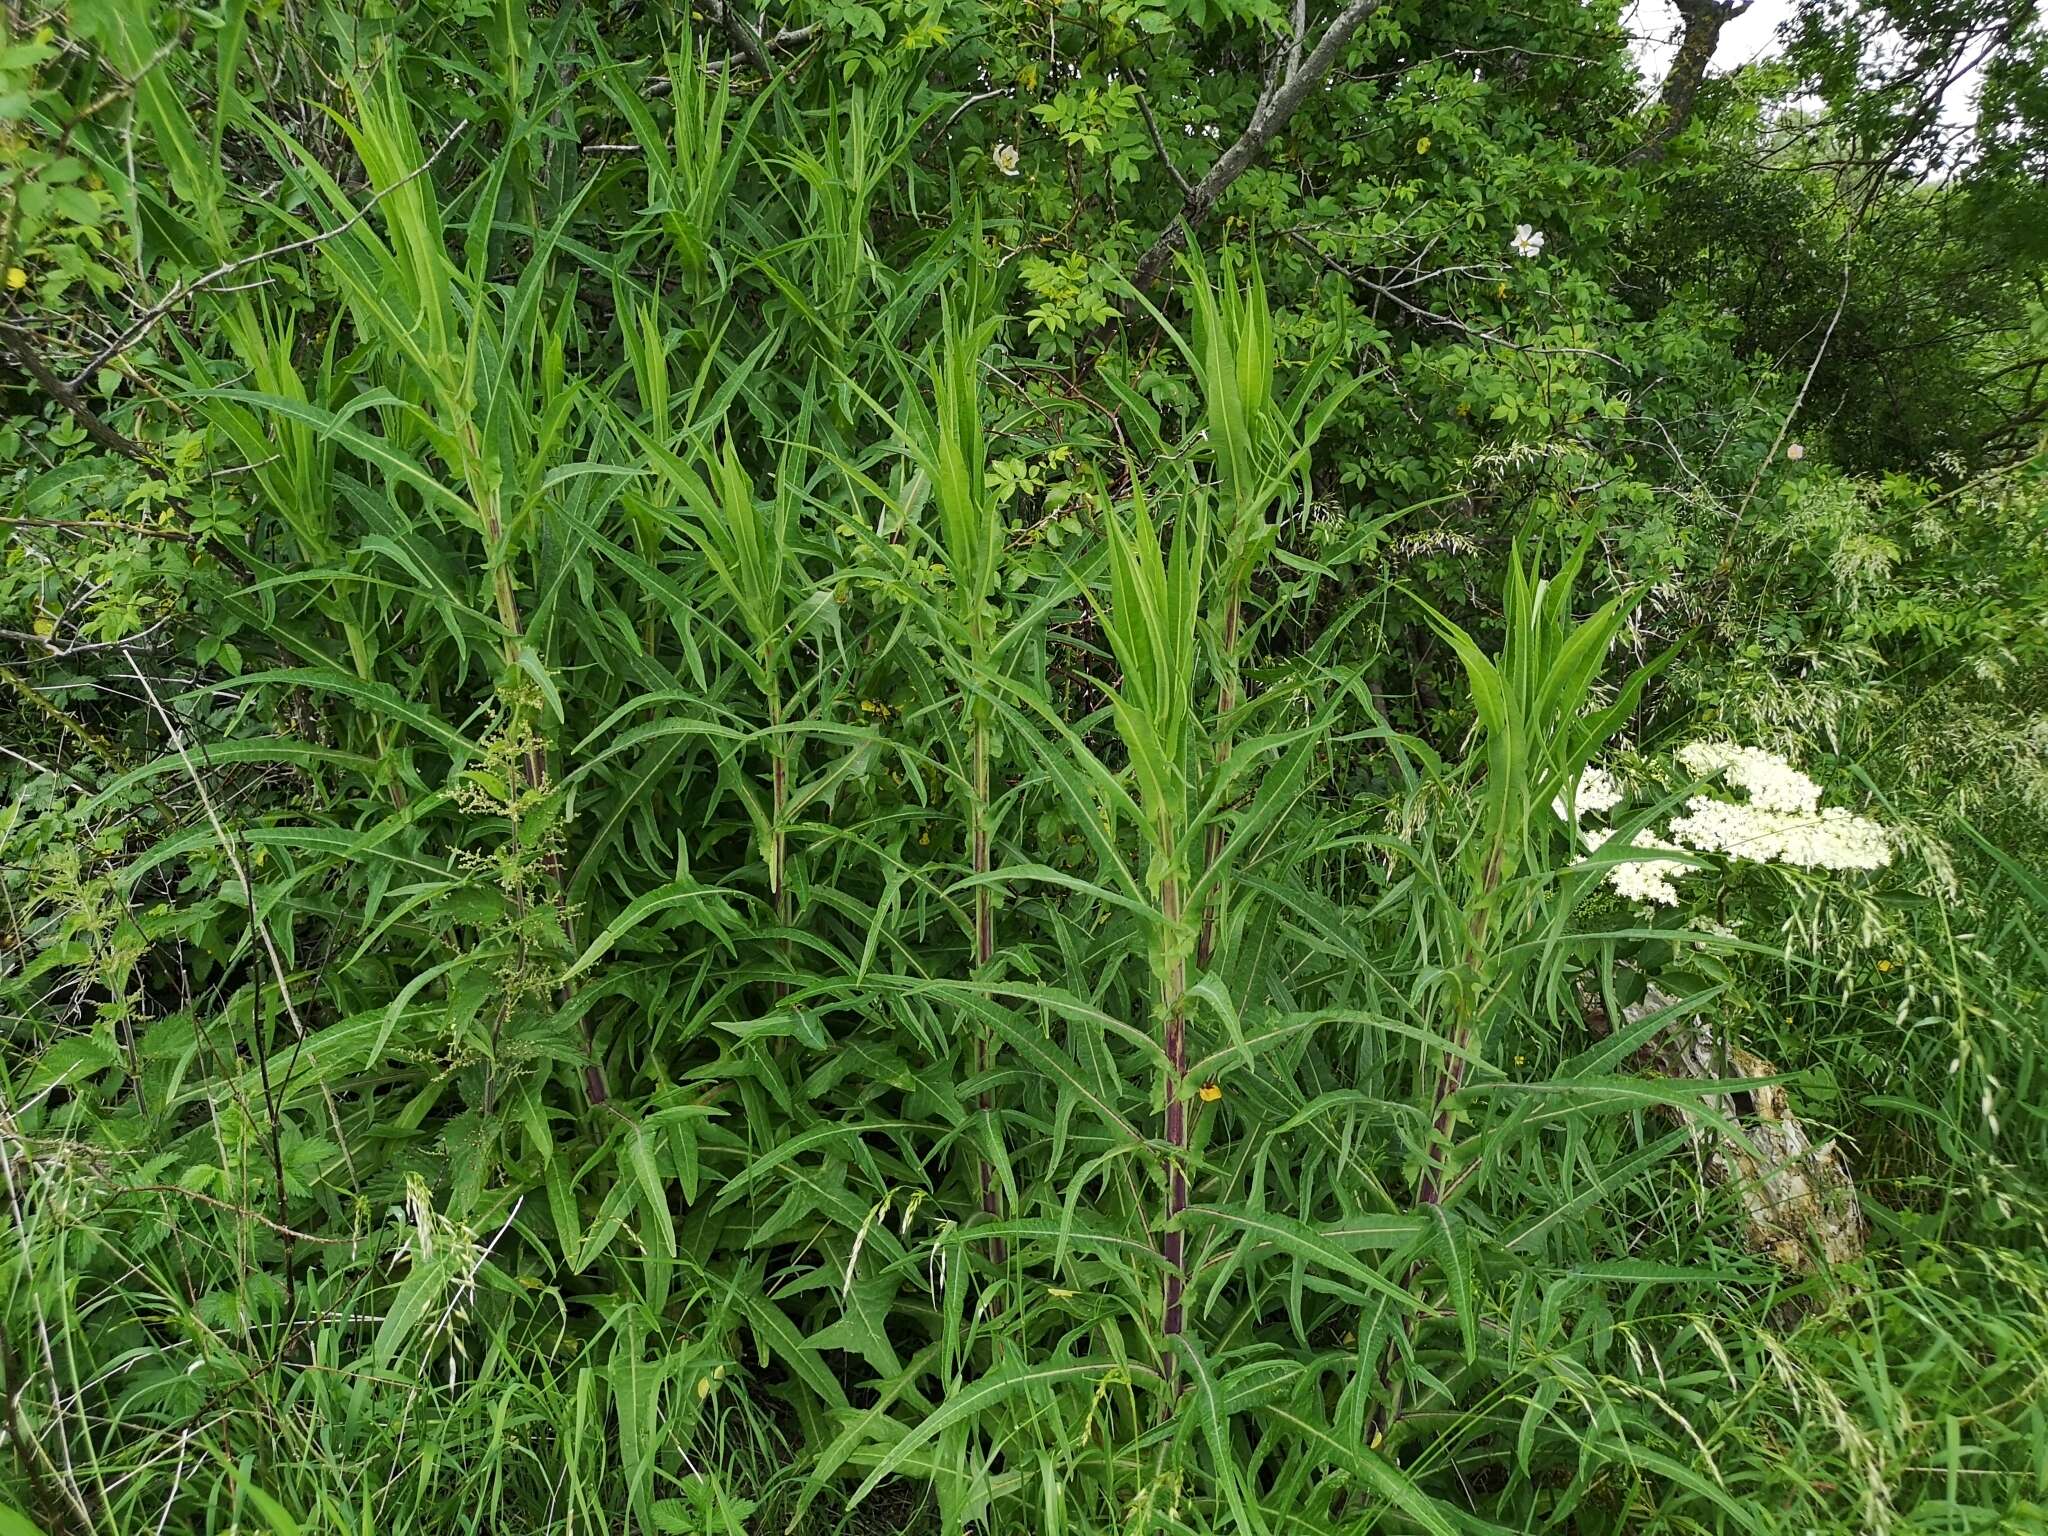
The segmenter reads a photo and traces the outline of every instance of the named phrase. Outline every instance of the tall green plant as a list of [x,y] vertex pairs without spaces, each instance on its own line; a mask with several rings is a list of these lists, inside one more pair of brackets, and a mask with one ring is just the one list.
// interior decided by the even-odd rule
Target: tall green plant
[[[1468,799],[1475,813],[1440,861],[1432,848],[1416,854],[1429,951],[1423,959],[1435,974],[1430,1014],[1441,1049],[1426,1052],[1419,1080],[1422,1136],[1413,1202],[1437,1224],[1440,1268],[1455,1288],[1465,1265],[1457,1223],[1445,1213],[1454,1196],[1489,1167],[1489,1147],[1459,1145],[1460,1095],[1475,1061],[1488,1060],[1494,1034],[1503,1021],[1528,1018],[1563,963],[1559,940],[1573,903],[1587,892],[1583,877],[1560,888],[1559,871],[1575,851],[1560,844],[1556,805],[1573,803],[1581,772],[1630,716],[1653,668],[1639,668],[1602,700],[1599,680],[1636,595],[1615,595],[1584,619],[1577,618],[1573,595],[1588,546],[1582,545],[1553,576],[1525,566],[1519,549],[1510,557],[1499,653],[1491,657],[1467,632],[1431,608],[1430,619],[1464,667],[1477,721],[1463,762],[1448,774],[1443,788]],[[1396,1344],[1390,1344],[1377,1425],[1397,1415],[1402,1389],[1391,1373]]]
[[[1232,718],[1242,700],[1242,656],[1246,639],[1244,608],[1254,576],[1272,550],[1278,531],[1269,514],[1284,496],[1298,489],[1305,505],[1312,496],[1310,455],[1318,436],[1355,386],[1355,379],[1328,388],[1335,357],[1320,349],[1297,371],[1290,388],[1283,386],[1273,320],[1260,265],[1254,260],[1241,281],[1235,254],[1225,250],[1219,284],[1213,286],[1201,260],[1184,256],[1192,337],[1168,327],[1185,356],[1204,403],[1199,427],[1202,455],[1213,477],[1216,506],[1210,597],[1216,609],[1205,617],[1216,662],[1213,731],[1218,766],[1226,766],[1233,748]],[[1212,967],[1225,891],[1216,881],[1203,904],[1194,964],[1203,973]],[[1220,817],[1207,829],[1204,868],[1217,865],[1226,829]]]
[[646,95],[650,82],[646,77],[633,78],[618,64],[608,64],[601,76],[606,93],[630,126],[648,171],[645,212],[658,220],[671,245],[686,282],[698,293],[707,293],[707,283],[720,275],[721,226],[735,181],[749,154],[747,147],[755,122],[772,96],[763,90],[742,111],[734,99],[732,73],[710,46],[686,35],[666,59],[668,132],[664,129]]
[[1142,843],[1149,860],[1144,883],[1154,899],[1152,965],[1157,988],[1155,1006],[1164,1061],[1161,1085],[1167,1185],[1159,1249],[1165,1270],[1161,1331],[1168,1359],[1184,1329],[1186,1169],[1188,1138],[1186,1021],[1187,967],[1196,940],[1185,901],[1193,871],[1190,842],[1203,785],[1195,747],[1205,734],[1193,705],[1208,537],[1206,501],[1198,495],[1186,501],[1169,543],[1150,514],[1140,479],[1131,477],[1133,527],[1109,519],[1108,562],[1111,602],[1100,618],[1121,676],[1110,692],[1112,716],[1136,785]]
[[[961,779],[973,882],[973,970],[977,981],[991,981],[997,949],[991,850],[993,812],[990,773],[992,710],[988,694],[998,666],[995,606],[1005,530],[1000,508],[989,483],[987,441],[982,419],[980,369],[995,326],[971,313],[972,295],[958,308],[951,298],[942,301],[939,341],[926,365],[931,406],[914,390],[905,401],[901,432],[937,512],[938,540],[946,564],[945,612],[947,652],[959,660],[955,680],[965,715],[966,763]],[[998,1217],[1002,1207],[988,1159],[979,1162],[980,1201],[985,1214]],[[989,1072],[992,1042],[986,1026],[976,1030],[976,1073]],[[1006,1251],[1000,1238],[991,1241],[990,1256],[1000,1264]],[[984,1089],[979,1102],[984,1116],[993,1110],[992,1096]]]
[[703,557],[746,637],[745,667],[766,707],[765,741],[769,764],[767,796],[746,792],[764,861],[770,901],[779,927],[789,928],[793,914],[788,872],[788,823],[798,738],[787,716],[792,594],[801,572],[794,538],[800,510],[794,474],[785,460],[771,496],[759,499],[729,430],[690,460],[641,434],[638,439],[683,513],[678,527]]

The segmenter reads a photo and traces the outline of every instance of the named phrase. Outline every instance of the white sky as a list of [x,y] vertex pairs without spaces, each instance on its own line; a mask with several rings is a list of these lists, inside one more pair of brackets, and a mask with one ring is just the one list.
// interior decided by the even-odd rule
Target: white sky
[[[1795,0],[1754,0],[1749,9],[1724,26],[1709,73],[1717,75],[1778,52],[1777,28],[1796,11]],[[1624,14],[1624,25],[1634,38],[1634,49],[1647,87],[1653,91],[1661,84],[1683,31],[1676,7],[1670,0],[1637,0]],[[1973,70],[1949,91],[1942,114],[1944,122],[1956,124],[1972,121],[1981,74]]]
[[[1755,0],[1749,9],[1724,27],[1711,68],[1717,74],[1777,51],[1776,27],[1794,12],[1794,0]],[[1636,39],[1635,47],[1647,80],[1660,83],[1682,32],[1676,6],[1668,0],[1639,0],[1626,14],[1625,23]]]

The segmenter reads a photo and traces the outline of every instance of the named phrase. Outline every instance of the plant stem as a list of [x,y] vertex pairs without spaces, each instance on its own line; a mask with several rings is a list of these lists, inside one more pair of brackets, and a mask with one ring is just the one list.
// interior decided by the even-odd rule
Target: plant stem
[[[508,678],[517,671],[525,636],[514,590],[497,489],[485,481],[480,443],[473,425],[463,427],[463,442],[468,457],[464,468],[471,485],[486,485],[477,502],[485,537],[497,616],[506,633],[503,651]],[[608,1101],[608,1084],[598,1060],[588,1015],[578,1019],[587,1057],[584,1074],[586,1097],[592,1105]],[[542,850],[542,865],[563,930],[573,944],[565,882],[560,856],[551,846]],[[526,755],[525,787],[537,790],[548,782],[546,748],[537,731]],[[567,1004],[567,987],[557,987],[557,1004]]]
[[[1238,703],[1237,652],[1242,606],[1241,590],[1233,587],[1225,609],[1222,642],[1222,672],[1218,686],[1217,709],[1218,739],[1214,757],[1219,772],[1227,766],[1234,746],[1227,722]],[[1196,969],[1206,975],[1213,959],[1222,892],[1219,881],[1205,895],[1196,953]],[[1205,836],[1204,873],[1214,869],[1222,854],[1224,835],[1221,823],[1212,823]]]
[[1183,1008],[1186,983],[1185,962],[1181,948],[1182,892],[1178,874],[1173,872],[1174,830],[1171,821],[1162,817],[1160,828],[1161,846],[1169,871],[1162,882],[1160,898],[1164,968],[1162,1002],[1166,1073],[1164,1103],[1164,1130],[1169,1152],[1166,1218],[1161,1237],[1161,1253],[1165,1268],[1162,1329],[1169,1372],[1175,1364],[1173,1342],[1184,1330],[1184,1237],[1179,1224],[1188,1201],[1184,1156],[1188,1140],[1184,1091],[1186,1072],[1185,1022]]
[[[975,975],[985,982],[995,954],[993,892],[984,879],[991,867],[989,816],[990,812],[989,733],[985,711],[977,706],[972,729],[971,752],[972,764],[971,845],[972,870],[978,881],[975,894]],[[979,1161],[979,1185],[982,1211],[991,1218],[999,1218],[1002,1209],[989,1159],[984,1156]],[[977,1030],[976,1074],[987,1074],[993,1057],[990,1029],[985,1023]],[[999,1237],[990,1239],[987,1252],[991,1262],[1000,1265],[1006,1261],[1006,1243]],[[993,1095],[986,1087],[979,1095],[978,1106],[984,1117],[992,1116]]]
[[[787,930],[791,919],[791,903],[786,878],[786,833],[784,823],[789,790],[787,746],[782,735],[783,699],[773,640],[762,645],[762,660],[765,673],[770,735],[771,773],[771,813],[767,857],[770,892],[778,927]],[[791,987],[785,978],[774,983],[774,995],[778,1004],[786,998]],[[780,941],[787,971],[791,959],[787,937]]]
[[[1449,1101],[1462,1085],[1469,1047],[1476,1028],[1476,1013],[1471,1001],[1461,1004],[1460,1015],[1452,1037],[1455,1049],[1446,1056],[1431,1096],[1432,1135],[1417,1188],[1417,1205],[1428,1209],[1442,1205],[1447,1192],[1448,1150],[1445,1144],[1451,1129]],[[1464,966],[1475,978],[1489,925],[1490,902],[1500,883],[1505,850],[1496,842],[1482,871],[1479,908],[1468,925]],[[1399,1415],[1400,1387],[1391,1380],[1398,1342],[1390,1339],[1380,1373],[1380,1406],[1367,1421],[1367,1443],[1373,1447]],[[1420,1258],[1410,1265],[1403,1288],[1411,1288],[1425,1266]],[[1403,1318],[1402,1337],[1408,1337],[1410,1322]]]

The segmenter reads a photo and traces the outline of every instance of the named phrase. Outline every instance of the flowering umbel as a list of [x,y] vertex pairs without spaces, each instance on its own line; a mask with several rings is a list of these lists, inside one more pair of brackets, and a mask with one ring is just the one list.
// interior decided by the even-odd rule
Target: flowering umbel
[[1574,809],[1569,813],[1562,797],[1553,800],[1553,810],[1563,820],[1569,815],[1575,824],[1589,814],[1603,814],[1621,802],[1624,796],[1611,773],[1604,769],[1589,765],[1583,770],[1574,793]]
[[[1768,863],[1826,870],[1875,870],[1891,863],[1890,840],[1881,825],[1840,808],[1820,808],[1821,786],[1782,757],[1756,748],[1703,740],[1683,746],[1675,756],[1686,771],[1699,780],[1720,780],[1745,794],[1743,802],[1700,793],[1689,798],[1686,813],[1669,822],[1668,838],[1645,831],[1631,835],[1633,847],[1696,855],[1717,854],[1737,862]],[[1649,858],[1615,864],[1604,878],[1618,893],[1633,900],[1667,906],[1680,904],[1676,881],[1700,867],[1694,860]],[[1587,812],[1607,810],[1624,798],[1606,771],[1588,767],[1575,793],[1574,827]],[[1614,835],[1609,829],[1579,829],[1590,850],[1596,851]],[[1552,805],[1562,820],[1568,813],[1562,798]]]
[[1817,809],[1821,791],[1817,783],[1775,755],[1755,748],[1703,741],[1688,744],[1676,753],[1680,765],[1698,779],[1724,777],[1730,784],[1747,792],[1753,806],[1772,811],[1811,813]]
[[[1607,873],[1606,880],[1620,895],[1635,901],[1670,906],[1678,906],[1679,894],[1674,882],[1697,867],[1682,859],[1642,859],[1618,863]],[[1632,846],[1684,852],[1679,846],[1654,834],[1642,832],[1630,839]],[[1593,829],[1584,833],[1589,849],[1596,851],[1613,835],[1608,829]]]
[[1758,749],[1700,741],[1680,750],[1679,761],[1703,780],[1719,777],[1748,793],[1747,805],[1699,794],[1688,802],[1688,814],[1673,821],[1670,830],[1684,845],[1736,859],[1836,870],[1873,870],[1890,864],[1891,850],[1883,827],[1840,808],[1819,808],[1820,786],[1781,758]]

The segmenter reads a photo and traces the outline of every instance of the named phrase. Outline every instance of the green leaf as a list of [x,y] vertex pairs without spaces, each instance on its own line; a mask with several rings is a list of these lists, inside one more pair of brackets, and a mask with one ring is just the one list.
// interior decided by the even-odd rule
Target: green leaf
[[939,1408],[919,1422],[891,1447],[848,1500],[848,1508],[860,1504],[879,1484],[910,1460],[914,1453],[953,1424],[983,1415],[988,1409],[1011,1398],[1064,1381],[1127,1374],[1129,1367],[1110,1362],[1089,1361],[1063,1364],[1029,1364],[1017,1361],[997,1368],[965,1388],[949,1395]]

